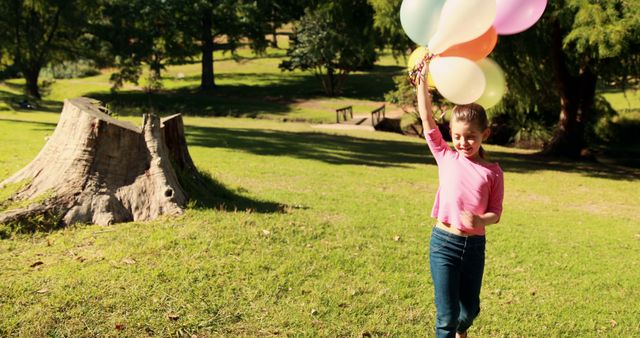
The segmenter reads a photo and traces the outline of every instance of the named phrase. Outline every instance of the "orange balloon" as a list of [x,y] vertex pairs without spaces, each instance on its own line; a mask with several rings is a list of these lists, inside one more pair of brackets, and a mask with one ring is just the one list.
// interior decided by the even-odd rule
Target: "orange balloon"
[[475,61],[483,59],[489,55],[497,43],[497,32],[493,26],[483,34],[477,38],[466,42],[454,45],[449,48],[440,54],[440,56],[452,56],[463,57]]

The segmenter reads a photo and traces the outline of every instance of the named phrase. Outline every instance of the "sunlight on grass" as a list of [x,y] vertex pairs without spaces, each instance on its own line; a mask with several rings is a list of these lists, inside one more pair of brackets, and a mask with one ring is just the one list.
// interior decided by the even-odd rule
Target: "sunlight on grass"
[[[437,169],[422,140],[394,134],[346,131],[321,132],[301,123],[281,123],[270,120],[187,116],[185,120],[189,149],[198,168],[209,173],[233,195],[217,207],[189,209],[184,216],[143,223],[118,224],[108,227],[77,225],[53,232],[21,235],[0,242],[0,274],[4,287],[0,289],[0,336],[156,335],[239,336],[288,335],[319,336],[359,336],[364,335],[431,336],[434,319],[433,290],[428,272],[427,243],[432,221],[429,215],[437,185]],[[637,177],[618,174],[609,167],[586,163],[539,163],[526,156],[530,151],[488,145],[490,155],[505,169],[505,212],[500,223],[488,229],[487,264],[482,299],[482,312],[472,330],[476,337],[525,336],[632,336],[638,331],[640,292],[636,286],[640,276],[639,229]],[[50,113],[2,112],[0,140],[0,180],[8,176],[32,160],[55,125],[48,122]],[[284,204],[282,211],[260,211],[258,206],[264,203]],[[238,197],[249,203],[236,210]]]
[[625,91],[619,90],[604,91],[603,96],[609,101],[613,108],[619,111],[625,111],[640,110],[640,93],[638,89],[631,88]]
[[636,89],[631,89],[624,91],[620,90],[608,91],[603,94],[612,106],[619,114],[618,120],[625,120],[640,121],[640,92],[637,87]]

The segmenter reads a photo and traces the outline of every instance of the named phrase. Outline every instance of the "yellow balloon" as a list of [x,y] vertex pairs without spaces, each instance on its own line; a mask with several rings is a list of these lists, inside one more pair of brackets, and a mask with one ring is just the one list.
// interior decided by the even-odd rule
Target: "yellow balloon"
[[427,48],[423,46],[419,46],[411,53],[408,59],[407,70],[408,68],[408,71],[414,70],[413,69],[418,63],[420,61],[425,57],[428,51],[428,49]]
[[[419,46],[411,53],[408,59],[407,69],[410,73],[418,64],[428,53],[428,49],[423,46]],[[435,87],[432,77],[430,72],[427,76],[427,85],[430,87]]]
[[506,83],[503,71],[497,63],[489,58],[486,58],[476,62],[485,76],[486,82],[485,89],[481,97],[477,100],[475,102],[481,105],[486,109],[495,106],[500,101],[504,94],[506,86]]

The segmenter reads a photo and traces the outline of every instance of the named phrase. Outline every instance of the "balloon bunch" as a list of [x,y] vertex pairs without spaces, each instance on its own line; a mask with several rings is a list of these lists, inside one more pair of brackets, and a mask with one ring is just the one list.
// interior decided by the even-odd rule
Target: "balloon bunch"
[[497,45],[498,35],[510,35],[524,31],[536,23],[542,15],[548,0],[403,0],[400,11],[401,24],[408,37],[420,46],[410,54],[408,65],[409,77],[413,84],[417,85],[416,79],[425,63],[430,62],[429,72],[427,80],[428,85],[434,87],[448,100],[457,104],[464,104],[475,102],[487,108],[494,106],[499,102],[505,91],[506,84],[503,71],[497,63],[487,57]]

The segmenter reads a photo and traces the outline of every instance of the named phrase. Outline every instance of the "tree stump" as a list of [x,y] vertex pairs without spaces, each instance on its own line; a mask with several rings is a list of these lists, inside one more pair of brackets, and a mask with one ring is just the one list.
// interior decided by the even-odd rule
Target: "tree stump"
[[163,215],[181,215],[187,199],[172,164],[177,164],[182,172],[196,170],[187,149],[181,115],[175,115],[161,121],[157,116],[148,114],[143,115],[143,127],[139,128],[130,123],[117,120],[104,113],[105,109],[95,100],[81,97],[66,100],[56,129],[35,159],[16,174],[0,183],[0,188],[12,183],[25,182],[10,198],[10,202],[36,200],[26,207],[6,211],[0,215],[0,223],[27,222],[35,217],[43,216],[56,222],[58,226],[80,222],[107,225],[119,222],[150,220]]

